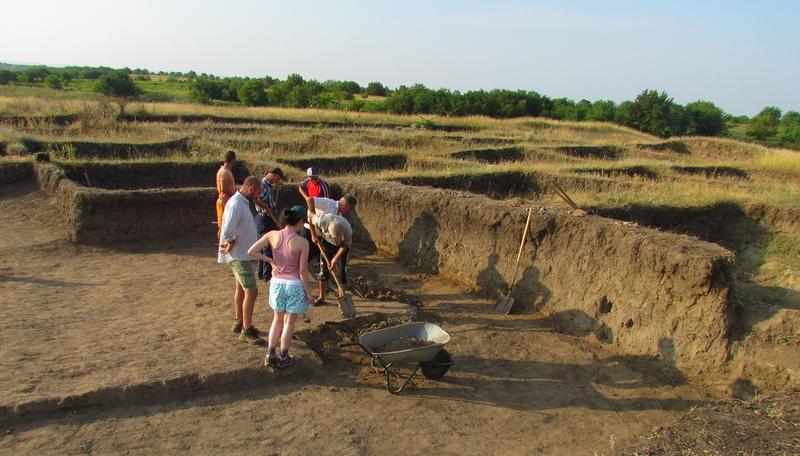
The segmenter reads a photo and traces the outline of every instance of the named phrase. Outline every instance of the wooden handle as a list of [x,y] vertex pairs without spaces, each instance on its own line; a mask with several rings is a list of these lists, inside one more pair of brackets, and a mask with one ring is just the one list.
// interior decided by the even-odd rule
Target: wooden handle
[[532,208],[528,208],[528,213],[526,223],[516,261],[511,284],[509,288],[509,296],[515,283],[518,268],[521,257],[526,240],[529,229],[532,213]]
[[[330,274],[333,278],[336,284],[338,289],[339,297],[343,297],[345,294],[341,285],[336,275],[335,271],[329,270]],[[326,263],[330,263],[329,259],[324,251],[324,248],[320,245],[318,245],[320,252]]]

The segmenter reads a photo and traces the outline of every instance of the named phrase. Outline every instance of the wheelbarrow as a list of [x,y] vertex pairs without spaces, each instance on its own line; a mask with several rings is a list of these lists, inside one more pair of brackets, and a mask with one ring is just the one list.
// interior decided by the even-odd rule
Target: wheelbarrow
[[[339,347],[358,346],[368,355],[372,358],[371,367],[375,373],[384,377],[387,389],[391,394],[398,394],[408,385],[418,370],[422,370],[423,375],[427,378],[436,380],[442,378],[450,368],[452,361],[450,354],[442,348],[450,341],[450,335],[438,326],[427,322],[416,322],[399,325],[369,332],[359,336],[353,329],[340,322],[326,322],[325,324],[344,328],[351,336],[352,342],[342,343]],[[380,351],[384,346],[400,340],[412,338],[431,343],[430,345],[393,351]],[[403,381],[402,376],[396,372],[398,365],[407,365],[417,363],[410,375]],[[397,388],[392,386],[392,376],[400,377],[402,384]]]

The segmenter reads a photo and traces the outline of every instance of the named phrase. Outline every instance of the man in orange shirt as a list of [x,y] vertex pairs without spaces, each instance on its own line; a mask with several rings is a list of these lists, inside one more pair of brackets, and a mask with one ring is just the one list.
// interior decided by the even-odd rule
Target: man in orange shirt
[[230,198],[234,195],[236,191],[234,178],[232,170],[236,161],[236,155],[234,151],[228,150],[224,158],[224,162],[216,174],[216,186],[218,193],[218,197],[216,201],[216,208],[217,224],[218,230],[217,234],[219,239],[225,205]]

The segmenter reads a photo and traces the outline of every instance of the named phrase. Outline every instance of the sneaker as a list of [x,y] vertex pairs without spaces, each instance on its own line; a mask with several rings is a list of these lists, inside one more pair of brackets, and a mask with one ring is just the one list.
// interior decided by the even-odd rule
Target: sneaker
[[265,357],[265,359],[264,363],[265,367],[275,368],[278,362],[279,358],[275,356],[270,356],[268,351]]
[[314,301],[313,306],[316,307],[321,306],[327,304],[327,302],[322,298],[318,298]]
[[232,332],[237,333],[237,334],[241,332],[243,323],[242,322],[241,320],[235,320],[235,321],[232,327]]
[[239,337],[239,340],[244,341],[256,345],[264,345],[264,340],[259,337],[252,326],[242,330]]
[[279,357],[276,362],[275,367],[282,369],[290,366],[295,363],[295,359],[294,356],[287,354],[287,356],[283,357]]

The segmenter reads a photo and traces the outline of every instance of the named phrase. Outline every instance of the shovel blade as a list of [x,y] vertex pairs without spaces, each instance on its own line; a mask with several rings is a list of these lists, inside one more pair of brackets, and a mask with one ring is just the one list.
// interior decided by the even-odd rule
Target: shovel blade
[[513,307],[514,302],[514,298],[509,296],[505,296],[500,298],[497,302],[495,306],[494,310],[496,314],[504,315],[508,315]]
[[344,294],[338,298],[338,303],[342,314],[347,318],[354,318],[356,314],[356,310],[354,304],[350,295]]

